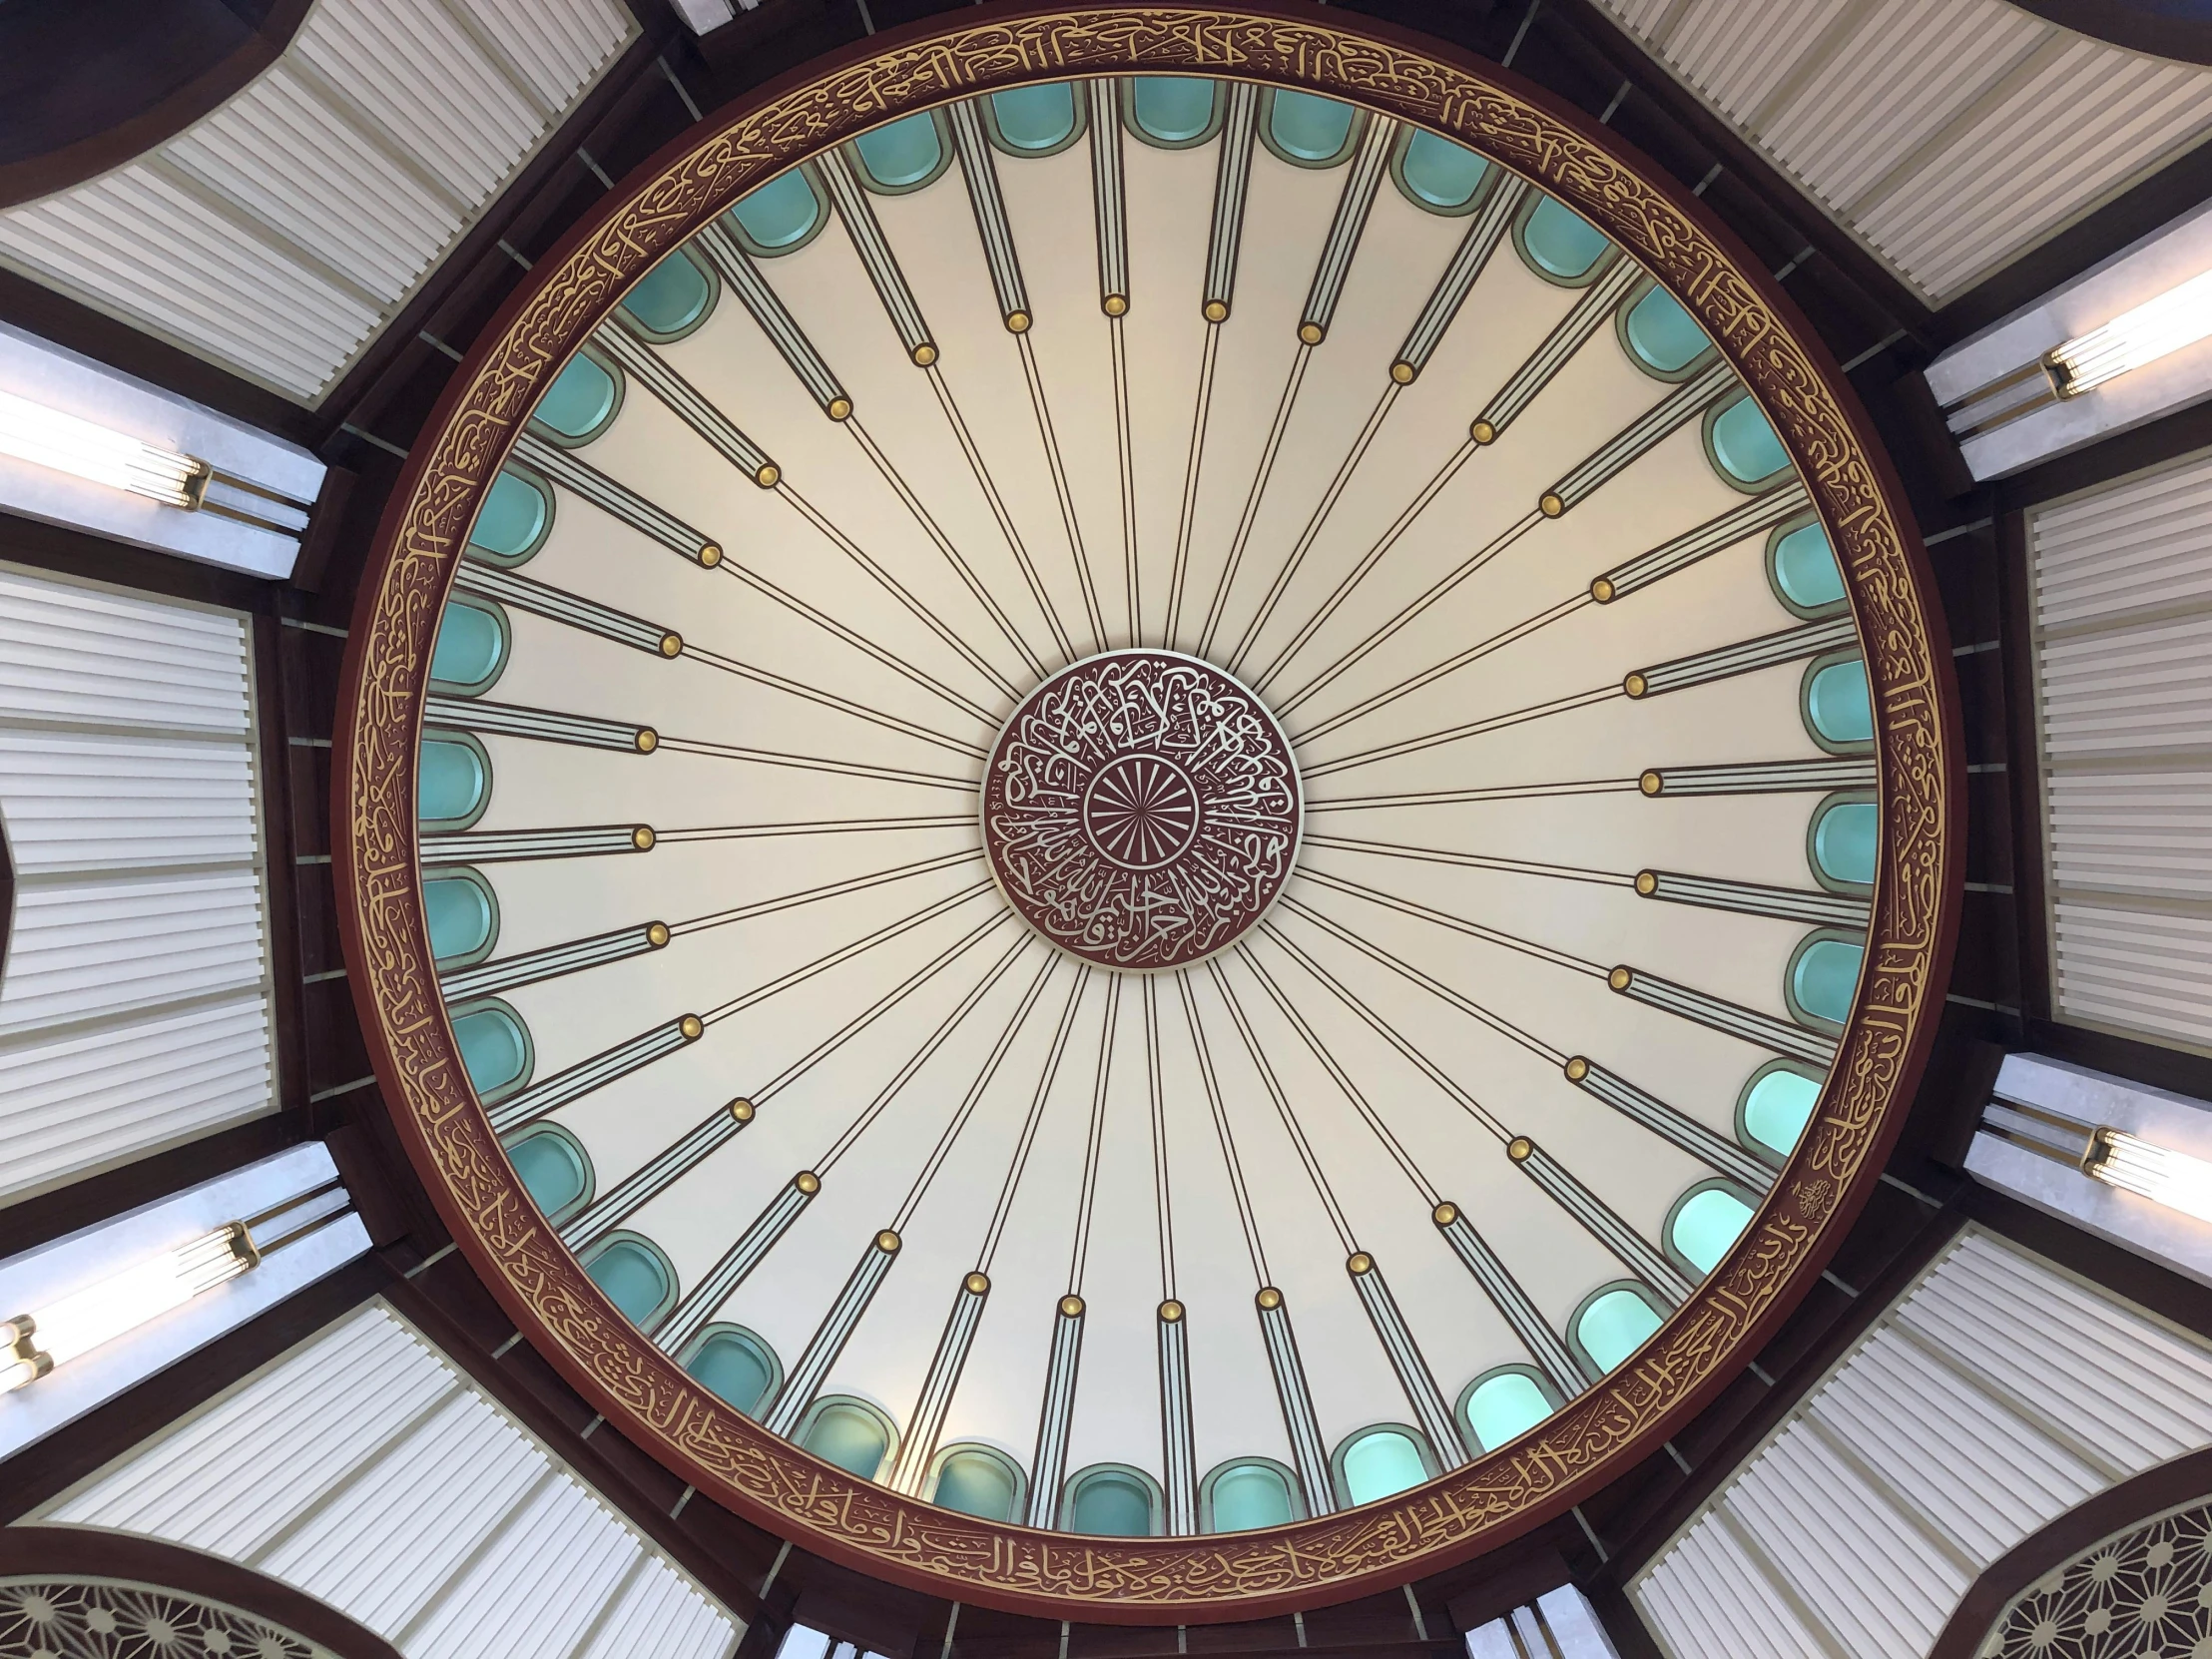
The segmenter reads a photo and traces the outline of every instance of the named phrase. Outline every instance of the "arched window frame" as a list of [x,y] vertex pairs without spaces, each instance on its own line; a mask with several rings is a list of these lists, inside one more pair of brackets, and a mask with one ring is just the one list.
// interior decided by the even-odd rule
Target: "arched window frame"
[[[487,1009],[499,1009],[513,1020],[522,1040],[523,1065],[515,1078],[488,1091],[479,1092],[479,1102],[487,1108],[527,1087],[534,1073],[535,1061],[534,1037],[527,1022],[514,1006],[501,997],[472,997],[446,1007],[449,1026],[455,1025],[468,1014]],[[469,1087],[474,1088],[473,1080],[469,1080]]]
[[542,548],[554,524],[557,509],[556,492],[548,479],[534,469],[511,458],[500,470],[534,490],[542,499],[544,510],[536,533],[522,549],[513,553],[497,552],[471,539],[463,545],[466,556],[483,563],[503,568],[512,568],[528,561]]
[[941,1447],[931,1459],[924,1488],[928,1501],[935,1503],[938,1483],[946,1464],[956,1456],[966,1455],[983,1457],[999,1466],[1012,1480],[1013,1494],[1011,1513],[1004,1517],[990,1517],[1018,1524],[1025,1514],[1027,1501],[1027,1474],[1017,1459],[1000,1447],[979,1441],[960,1441]]
[[[620,365],[593,344],[587,342],[578,348],[576,355],[588,358],[611,377],[614,388],[607,410],[593,425],[580,434],[570,435],[538,419],[533,409],[528,422],[529,430],[556,447],[574,449],[585,447],[605,434],[619,417],[626,398],[627,377]],[[560,375],[558,370],[548,384],[548,390]]]
[[1734,394],[1719,398],[1706,411],[1700,426],[1701,439],[1708,463],[1715,476],[1730,488],[1745,495],[1756,496],[1766,494],[1796,476],[1796,468],[1784,447],[1784,460],[1780,466],[1753,480],[1744,480],[1722,464],[1715,446],[1714,431],[1717,424],[1729,411],[1750,400],[1772,427],[1773,422],[1763,405],[1759,405],[1748,388],[1743,388]]
[[1785,1003],[1793,1019],[1810,1029],[1840,1037],[1846,1022],[1832,1020],[1806,1009],[1799,1001],[1796,990],[1796,976],[1800,962],[1818,943],[1839,942],[1858,948],[1861,953],[1860,976],[1854,987],[1853,999],[1855,1003],[1859,988],[1864,985],[1867,935],[1862,931],[1833,928],[1818,928],[1808,932],[1793,949],[1784,970],[1782,987]]
[[[1702,1282],[1709,1271],[1700,1267],[1676,1247],[1673,1234],[1677,1219],[1686,1206],[1701,1193],[1716,1190],[1722,1191],[1744,1203],[1754,1219],[1764,1200],[1736,1181],[1721,1177],[1712,1177],[1694,1183],[1682,1192],[1666,1213],[1661,1230],[1661,1246],[1664,1254],[1694,1284]],[[1738,1247],[1733,1243],[1729,1248],[1731,1253]],[[1747,1233],[1752,1222],[1746,1221]]]
[[[1817,606],[1804,606],[1788,595],[1779,577],[1778,560],[1781,543],[1794,532],[1822,523],[1817,513],[1809,511],[1792,516],[1769,532],[1764,551],[1764,568],[1770,589],[1779,604],[1793,615],[1806,620],[1818,620],[1841,614],[1849,609],[1849,596]],[[1829,538],[1833,555],[1834,542],[1831,534]]]
[[[501,912],[495,888],[484,874],[472,865],[440,865],[424,873],[422,884],[425,891],[432,882],[446,880],[461,880],[476,886],[485,899],[490,918],[485,942],[470,950],[432,958],[438,971],[472,965],[485,959],[496,947],[501,925]],[[425,937],[428,930],[425,916]]]
[[642,1333],[648,1335],[674,1310],[681,1296],[681,1284],[673,1263],[660,1245],[647,1236],[629,1229],[616,1229],[606,1234],[578,1258],[579,1265],[588,1270],[591,1265],[619,1245],[627,1245],[643,1249],[658,1261],[665,1275],[666,1289],[659,1303],[641,1320],[632,1321]]
[[[1802,724],[1812,742],[1825,752],[1837,755],[1859,756],[1873,754],[1875,747],[1874,739],[1833,741],[1818,729],[1811,712],[1811,690],[1817,676],[1826,668],[1850,661],[1863,661],[1865,653],[1855,647],[1819,654],[1809,662],[1802,675],[1799,693],[1799,707]],[[1869,682],[1870,709],[1872,696],[1871,676]]]
[[1149,1536],[1159,1536],[1163,1532],[1165,1507],[1164,1495],[1158,1480],[1148,1472],[1133,1465],[1114,1462],[1103,1462],[1087,1465],[1068,1476],[1063,1486],[1059,1514],[1059,1530],[1074,1532],[1073,1519],[1075,1507],[1084,1486],[1094,1478],[1110,1473],[1135,1478],[1146,1491],[1150,1505]]
[[833,1408],[853,1408],[874,1420],[885,1435],[884,1449],[872,1479],[878,1479],[895,1461],[900,1446],[900,1436],[896,1422],[887,1411],[873,1401],[855,1394],[839,1393],[821,1395],[809,1404],[793,1436],[793,1443],[805,1450],[807,1440],[823,1415]]
[[1511,239],[1516,255],[1530,273],[1551,285],[1579,290],[1594,283],[1623,256],[1618,244],[1607,238],[1607,248],[1582,275],[1570,277],[1559,276],[1547,270],[1529,251],[1525,238],[1530,220],[1547,197],[1543,191],[1531,189],[1513,216]]
[[[1338,149],[1326,158],[1311,160],[1294,155],[1283,148],[1273,133],[1273,116],[1279,88],[1264,88],[1260,97],[1257,120],[1257,135],[1268,152],[1288,165],[1308,170],[1325,171],[1344,165],[1360,147],[1370,114],[1347,100],[1331,98],[1333,102],[1347,104],[1353,111],[1345,139]],[[1314,94],[1318,97],[1331,97],[1326,94]]]
[[[939,149],[938,159],[927,174],[911,183],[896,185],[883,183],[872,174],[862,156],[857,141],[847,141],[842,150],[854,177],[865,191],[879,196],[897,196],[920,192],[937,182],[951,168],[954,158],[954,148],[948,121],[940,108],[896,118],[901,121],[926,117],[935,132]],[[878,127],[895,126],[895,122],[878,123]]]
[[1475,1393],[1486,1383],[1503,1376],[1520,1376],[1532,1382],[1555,1414],[1564,1403],[1560,1390],[1538,1368],[1527,1364],[1513,1363],[1493,1367],[1472,1378],[1459,1392],[1453,1408],[1454,1425],[1465,1440],[1469,1451],[1479,1456],[1497,1447],[1483,1448],[1471,1424],[1470,1407]]
[[[1353,1508],[1354,1501],[1350,1493],[1345,1468],[1347,1456],[1364,1440],[1379,1433],[1388,1432],[1403,1435],[1414,1445],[1424,1472],[1424,1480],[1436,1478],[1441,1470],[1436,1454],[1420,1428],[1402,1422],[1385,1420],[1367,1423],[1343,1437],[1330,1455],[1330,1475],[1332,1488],[1339,1505]],[[1382,1502],[1390,1499],[1376,1499],[1370,1501]]]
[[489,755],[481,741],[471,734],[452,729],[424,727],[419,743],[451,743],[473,751],[482,769],[484,785],[481,795],[468,812],[453,819],[418,819],[419,828],[425,831],[454,832],[472,828],[488,809],[495,783],[495,777]]
[[[665,331],[652,328],[630,311],[626,303],[618,302],[611,314],[627,329],[641,338],[656,343],[669,343],[686,337],[703,326],[716,310],[723,292],[720,277],[710,263],[694,254],[686,244],[672,252],[662,261],[682,259],[699,273],[707,285],[707,296],[698,314],[676,330]],[[632,284],[633,289],[658,268],[651,268]]]
[[1706,347],[1678,369],[1666,370],[1650,364],[1635,348],[1629,332],[1628,319],[1633,310],[1662,285],[1647,275],[1638,281],[1615,309],[1614,328],[1617,342],[1628,361],[1644,376],[1667,383],[1680,383],[1696,377],[1711,364],[1719,348],[1708,333]]
[[1863,883],[1834,876],[1823,867],[1817,855],[1817,834],[1824,816],[1834,808],[1847,805],[1864,805],[1879,806],[1879,795],[1875,790],[1858,789],[1833,792],[1819,799],[1809,817],[1806,831],[1806,855],[1809,872],[1820,886],[1830,891],[1853,896],[1870,896],[1873,883]]
[[1216,1522],[1214,1515],[1214,1492],[1220,1479],[1242,1469],[1262,1466],[1284,1480],[1294,1521],[1309,1518],[1303,1491],[1297,1472],[1279,1460],[1263,1456],[1238,1456],[1219,1463],[1204,1476],[1199,1487],[1199,1531],[1210,1533],[1223,1530]]
[[[1156,137],[1143,127],[1136,115],[1134,82],[1139,77],[1129,76],[1118,80],[1120,107],[1125,130],[1136,141],[1156,149],[1173,150],[1197,148],[1205,145],[1220,135],[1226,116],[1228,101],[1225,84],[1215,78],[1212,112],[1207,126],[1195,136],[1181,140],[1170,140]],[[1178,79],[1210,79],[1203,76],[1179,76]]]
[[582,1143],[571,1131],[560,1125],[541,1122],[504,1139],[502,1145],[512,1163],[512,1154],[526,1142],[541,1138],[551,1138],[562,1142],[577,1159],[585,1176],[579,1197],[545,1216],[549,1224],[558,1225],[588,1206],[596,1194],[596,1173],[593,1161]]
[[[813,163],[803,163],[788,171],[798,173],[815,203],[815,217],[809,229],[793,241],[772,248],[755,240],[737,216],[735,205],[724,213],[718,221],[748,255],[756,259],[779,259],[797,253],[811,244],[823,231],[830,217],[828,196],[818,177]],[[785,175],[781,174],[763,184],[774,184]]]
[[[705,1326],[681,1351],[679,1363],[690,1376],[693,1363],[715,1339],[735,1339],[753,1349],[766,1364],[769,1382],[754,1409],[773,1401],[783,1386],[785,1373],[780,1357],[772,1344],[750,1328],[727,1322],[714,1322]],[[748,1415],[752,1413],[724,1399],[726,1404]]]
[[[1432,216],[1450,218],[1470,216],[1479,210],[1498,186],[1503,171],[1499,164],[1484,156],[1485,172],[1470,197],[1460,205],[1447,207],[1438,205],[1419,195],[1406,181],[1403,170],[1405,161],[1417,129],[1411,124],[1401,124],[1401,129],[1392,146],[1389,167],[1392,183],[1404,199],[1417,209]],[[1444,136],[1431,133],[1432,138]]]
[[1075,118],[1070,133],[1064,138],[1045,148],[1027,148],[1016,145],[1006,139],[999,125],[992,94],[979,95],[975,100],[986,138],[994,150],[1009,157],[1026,160],[1041,159],[1059,154],[1077,144],[1088,132],[1089,102],[1082,81],[1068,81]]
[[1599,1301],[1614,1292],[1626,1290],[1641,1299],[1655,1314],[1662,1328],[1669,1315],[1666,1305],[1649,1286],[1635,1279],[1622,1278],[1608,1281],[1596,1287],[1578,1303],[1566,1325],[1565,1338],[1572,1357],[1594,1383],[1602,1382],[1609,1372],[1594,1359],[1583,1343],[1580,1329],[1585,1317]]
[[493,687],[504,673],[512,654],[512,627],[505,609],[498,601],[477,595],[456,593],[449,594],[440,617],[441,628],[446,613],[457,606],[486,614],[491,618],[500,643],[497,658],[490,673],[479,681],[457,681],[432,677],[428,683],[433,691],[449,695],[467,697],[479,696]]
[[1739,1144],[1759,1158],[1779,1169],[1790,1155],[1775,1148],[1751,1134],[1748,1124],[1748,1110],[1753,1092],[1764,1078],[1778,1072],[1789,1072],[1813,1081],[1818,1089],[1826,1083],[1823,1075],[1811,1067],[1789,1059],[1775,1059],[1761,1065],[1753,1071],[1739,1091],[1734,1116],[1735,1133]]

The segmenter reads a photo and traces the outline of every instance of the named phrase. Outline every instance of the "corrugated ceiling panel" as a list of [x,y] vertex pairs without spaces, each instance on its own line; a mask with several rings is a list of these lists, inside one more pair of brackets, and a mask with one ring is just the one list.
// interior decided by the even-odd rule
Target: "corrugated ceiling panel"
[[2202,1049],[2212,1045],[2212,920],[2190,915],[2167,915],[2098,903],[2094,897],[2062,898],[2056,907],[2054,947],[2054,994],[2062,1016],[2179,1041]]
[[2036,625],[2043,629],[2062,628],[2139,609],[2161,608],[2212,597],[2212,461],[2198,459],[2034,511],[2028,520],[2036,588]]
[[1630,1589],[1646,1620],[1663,1635],[1677,1659],[1832,1659],[1827,1650],[1799,1619],[1766,1573],[1752,1562],[1718,1516],[1708,1512]]
[[0,798],[10,853],[19,876],[117,868],[229,862],[251,864],[258,854],[259,832],[252,753],[242,743],[127,738],[0,727]]
[[1694,86],[1724,108],[1756,111],[1768,101],[1802,55],[1813,46],[1849,4],[1849,0],[1799,0],[1788,6],[1775,6],[1767,0],[1716,0],[1690,11],[1667,43],[1667,55]]
[[2156,771],[2127,776],[2061,773],[2046,780],[2048,867],[2062,896],[2100,892],[2155,899],[2212,900],[2212,769],[2195,767],[2179,771]]
[[54,886],[28,883],[18,890],[4,982],[0,982],[0,1035],[145,1009],[191,997],[258,986],[265,976],[261,891],[258,873],[246,870],[185,877],[122,879]]
[[250,726],[247,624],[242,617],[0,569],[0,719],[49,719],[68,723],[188,729],[244,735]]
[[2046,642],[2039,652],[2045,756],[2061,764],[2097,761],[2114,771],[2117,758],[2202,752],[2212,746],[2212,615],[2117,628]]

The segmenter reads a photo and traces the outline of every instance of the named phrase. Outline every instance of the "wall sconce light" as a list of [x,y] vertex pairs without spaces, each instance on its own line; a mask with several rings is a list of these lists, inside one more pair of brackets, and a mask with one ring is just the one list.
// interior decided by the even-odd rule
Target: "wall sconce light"
[[188,510],[198,510],[213,470],[202,460],[154,446],[101,425],[0,390],[0,453]]
[[2011,1125],[1982,1118],[1981,1131],[2047,1159],[2071,1166],[2101,1183],[2134,1194],[2202,1222],[2212,1224],[2212,1163],[2156,1144],[2116,1127],[2093,1125],[1998,1095],[1990,1104],[2033,1123],[2060,1131],[2078,1145],[2056,1144]]

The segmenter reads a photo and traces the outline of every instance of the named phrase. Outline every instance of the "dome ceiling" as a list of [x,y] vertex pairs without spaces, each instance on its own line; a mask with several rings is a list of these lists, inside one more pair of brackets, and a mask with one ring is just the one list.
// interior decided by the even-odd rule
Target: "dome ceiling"
[[1952,872],[1951,744],[1920,589],[1875,457],[1733,249],[1583,126],[1474,71],[1324,26],[1211,12],[1097,12],[970,24],[898,44],[701,129],[534,278],[417,448],[382,571],[363,592],[340,777],[357,982],[390,1094],[432,1191],[535,1342],[677,1470],[815,1548],[949,1595],[1090,1617],[1246,1617],[1502,1539],[1644,1451],[1784,1314],[1873,1175],[1925,1040]]

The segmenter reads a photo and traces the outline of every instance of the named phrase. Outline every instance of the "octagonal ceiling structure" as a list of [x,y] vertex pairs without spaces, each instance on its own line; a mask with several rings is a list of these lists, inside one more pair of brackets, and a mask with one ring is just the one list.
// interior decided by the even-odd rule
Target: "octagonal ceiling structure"
[[456,1236],[528,1335],[584,1393],[682,1476],[811,1549],[935,1593],[1062,1617],[1199,1622],[1337,1600],[1500,1543],[1629,1465],[1742,1367],[1818,1271],[1875,1177],[1931,1036],[1955,913],[1958,762],[1948,664],[1895,484],[1833,368],[1733,239],[1598,128],[1489,66],[1323,12],[1108,7],[971,13],[811,68],[702,123],[541,264],[456,376],[397,489],[353,628],[335,788],[352,981],[404,1139]]

